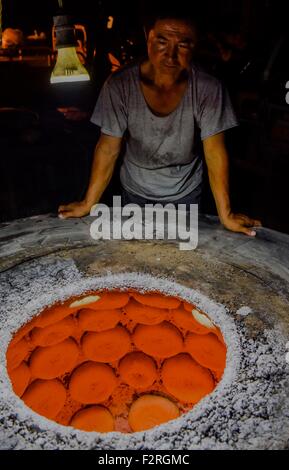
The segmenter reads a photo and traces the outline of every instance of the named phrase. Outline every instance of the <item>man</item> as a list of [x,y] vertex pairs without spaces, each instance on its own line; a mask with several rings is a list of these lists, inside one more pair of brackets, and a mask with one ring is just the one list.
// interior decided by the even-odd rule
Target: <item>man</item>
[[142,205],[146,203],[198,203],[200,199],[202,178],[202,162],[198,145],[202,141],[205,159],[208,169],[209,180],[220,220],[226,229],[252,236],[257,234],[251,227],[260,225],[259,221],[251,219],[245,215],[232,213],[229,196],[228,157],[224,141],[224,131],[237,125],[227,94],[217,80],[192,66],[192,52],[195,42],[195,28],[189,20],[175,16],[158,17],[149,30],[147,40],[148,58],[139,64],[129,66],[109,77],[102,89],[92,117],[92,122],[101,127],[101,135],[95,150],[89,186],[84,200],[59,207],[59,218],[80,217],[88,214],[92,205],[98,202],[110,180],[124,139],[126,144],[126,149],[120,175],[123,191],[123,199],[125,203],[134,202]]

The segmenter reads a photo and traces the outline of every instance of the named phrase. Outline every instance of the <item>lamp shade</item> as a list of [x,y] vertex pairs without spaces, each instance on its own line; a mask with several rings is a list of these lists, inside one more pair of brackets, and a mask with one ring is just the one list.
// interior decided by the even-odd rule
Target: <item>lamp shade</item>
[[57,60],[51,75],[50,81],[52,84],[68,82],[87,81],[91,79],[85,67],[81,63],[76,50],[76,43],[74,27],[67,15],[62,15],[54,17],[54,25],[56,37]]

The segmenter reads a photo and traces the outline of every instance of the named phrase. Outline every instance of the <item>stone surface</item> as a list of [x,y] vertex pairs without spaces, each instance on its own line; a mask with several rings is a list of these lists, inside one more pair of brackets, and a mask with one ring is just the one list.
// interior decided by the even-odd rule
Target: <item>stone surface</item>
[[[266,326],[275,322],[276,316],[289,337],[289,314],[287,308],[289,297],[288,285],[289,281],[289,236],[263,228],[259,229],[256,239],[226,231],[222,228],[215,217],[203,216],[199,222],[199,242],[196,250],[188,251],[180,251],[177,242],[169,241],[126,241],[94,240],[90,237],[89,228],[94,218],[88,217],[77,219],[61,220],[51,214],[22,219],[0,225],[0,272],[10,269],[20,263],[53,253],[63,258],[73,259],[81,270],[88,274],[100,274],[105,271],[122,272],[131,269],[142,272],[171,277],[184,284],[199,289],[207,295],[231,308],[241,307],[249,302],[255,313]],[[263,312],[264,303],[266,307],[266,316]],[[252,321],[249,314],[248,324]]]
[[[55,262],[65,265],[72,262],[83,279],[106,275],[128,273],[141,273],[174,281],[180,285],[198,292],[224,306],[239,332],[243,348],[248,352],[242,358],[243,373],[237,383],[241,397],[241,391],[250,384],[262,380],[263,392],[276,397],[277,414],[271,413],[275,423],[271,431],[269,402],[264,395],[258,398],[260,406],[249,409],[241,399],[232,402],[231,416],[223,413],[223,422],[227,424],[219,436],[204,428],[201,434],[188,431],[189,418],[179,430],[179,438],[166,431],[166,439],[160,431],[156,440],[148,440],[150,448],[161,449],[206,448],[206,439],[208,448],[287,448],[289,437],[288,426],[283,424],[288,421],[288,388],[278,391],[279,383],[288,386],[288,367],[285,362],[285,345],[289,338],[289,236],[263,228],[259,229],[255,239],[226,231],[219,224],[216,218],[203,216],[199,222],[199,244],[195,251],[179,251],[178,241],[124,241],[95,241],[90,236],[89,229],[93,218],[62,220],[46,215],[0,224],[0,278],[5,283],[11,274],[12,279],[28,269],[31,263],[35,267],[38,261],[45,272],[45,266]],[[95,440],[88,448],[136,448],[140,448],[141,438],[132,435],[129,441],[113,438],[104,442]],[[267,422],[268,431],[263,442],[257,432],[255,423],[257,414],[262,421],[261,429]],[[252,421],[251,432],[246,436],[237,423],[243,421]],[[238,310],[243,307],[248,307],[246,316],[238,316]],[[37,448],[38,435],[26,447]],[[59,448],[71,448],[66,436]],[[280,437],[276,430],[280,419]],[[256,350],[263,352],[257,357]],[[48,448],[40,444],[39,448]],[[214,414],[211,407],[210,416]],[[15,287],[12,282],[11,291]]]

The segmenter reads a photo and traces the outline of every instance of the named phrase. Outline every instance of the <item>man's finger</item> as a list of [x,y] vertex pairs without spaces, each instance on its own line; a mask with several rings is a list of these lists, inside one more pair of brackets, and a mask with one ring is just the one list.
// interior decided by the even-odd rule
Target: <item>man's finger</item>
[[60,205],[58,208],[58,212],[62,212],[67,210],[70,208],[66,205]]
[[258,227],[262,226],[261,222],[258,220],[253,219],[249,218],[247,218],[246,223],[246,225],[250,227],[250,226],[253,227]]
[[261,222],[259,220],[255,220],[250,218],[246,216],[243,216],[242,219],[243,223],[247,226],[245,227],[259,227],[261,226]]
[[74,203],[69,203],[71,204],[64,205],[60,205],[58,209],[58,212],[64,212],[69,211],[74,209]]
[[258,227],[262,226],[261,220],[253,219],[243,214],[236,214],[236,216],[240,219],[249,227],[253,226]]
[[240,227],[240,229],[238,231],[247,235],[247,236],[254,237],[256,236],[256,231],[249,229],[251,228],[244,227]]
[[66,219],[72,217],[77,217],[77,215],[75,215],[74,211],[70,210],[65,211],[61,212],[58,215],[58,217],[62,219]]

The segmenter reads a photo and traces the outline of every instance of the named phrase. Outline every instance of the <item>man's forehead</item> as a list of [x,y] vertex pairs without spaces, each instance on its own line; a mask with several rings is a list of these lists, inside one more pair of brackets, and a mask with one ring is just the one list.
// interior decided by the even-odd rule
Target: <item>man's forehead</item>
[[176,36],[183,39],[193,39],[194,33],[192,27],[187,23],[183,20],[175,19],[166,19],[162,20],[158,20],[155,24],[153,29],[154,35],[161,35]]

